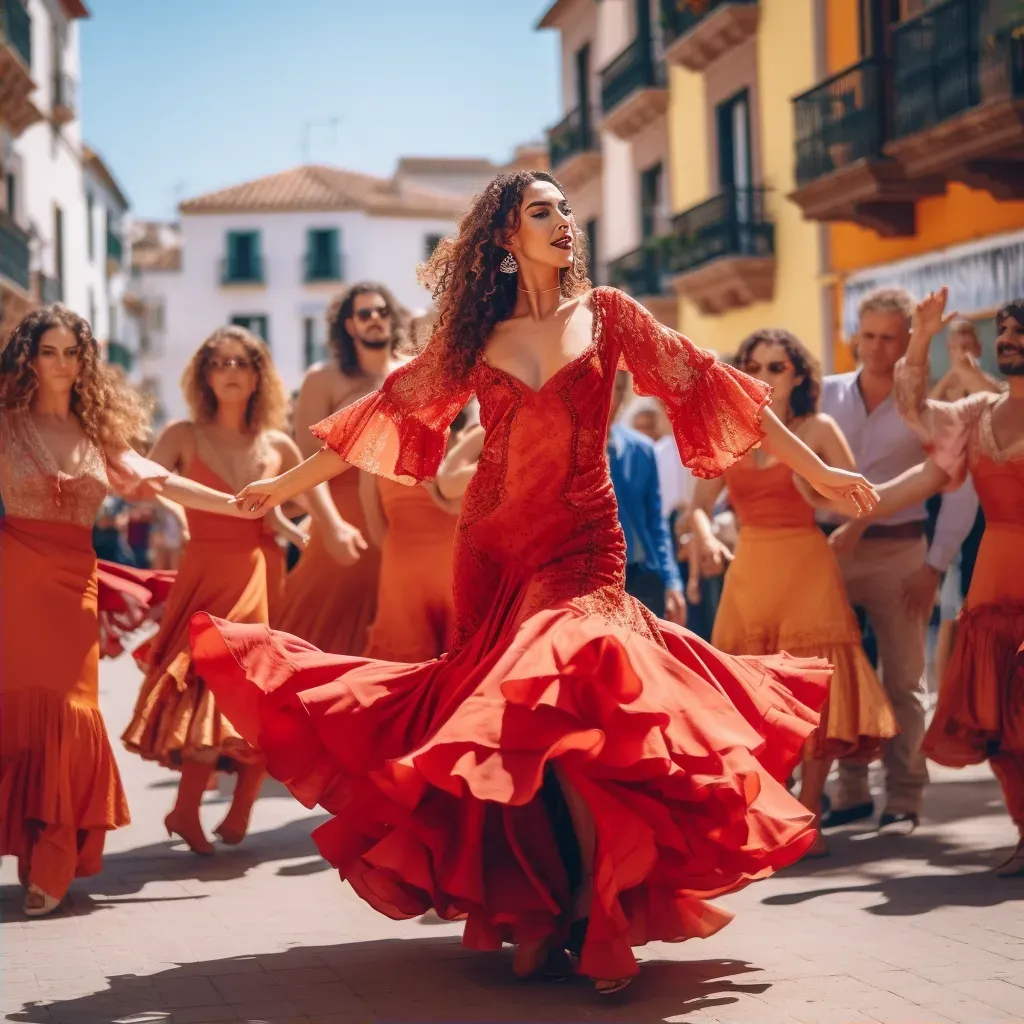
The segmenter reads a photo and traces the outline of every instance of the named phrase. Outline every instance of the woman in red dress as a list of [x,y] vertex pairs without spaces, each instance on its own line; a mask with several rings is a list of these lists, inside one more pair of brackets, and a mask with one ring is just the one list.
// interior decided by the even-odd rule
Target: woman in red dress
[[[618,290],[589,287],[583,241],[561,187],[545,172],[519,172],[496,177],[431,261],[439,319],[426,351],[392,373],[381,389],[313,427],[325,448],[291,472],[249,486],[237,498],[243,511],[256,516],[353,465],[408,485],[434,476],[445,452],[447,425],[475,391],[486,440],[458,520],[453,581],[457,622],[449,654],[424,664],[405,665],[324,654],[295,637],[197,615],[192,632],[194,656],[224,711],[243,735],[259,742],[270,769],[301,801],[337,815],[314,834],[322,853],[367,902],[393,919],[412,918],[432,907],[446,920],[465,919],[464,944],[481,950],[516,943],[515,973],[530,976],[566,943],[575,920],[587,920],[579,967],[603,995],[623,988],[639,970],[630,946],[713,934],[731,917],[703,900],[737,889],[798,859],[815,840],[814,816],[789,795],[784,785],[825,698],[830,667],[821,659],[725,656],[684,629],[656,619],[624,592],[625,549],[605,454],[612,381],[621,360],[633,371],[639,388],[665,401],[683,459],[698,475],[716,475],[760,442],[826,495],[848,497],[850,510],[871,509],[874,492],[855,474],[828,468],[765,408],[771,391],[656,322],[646,310]],[[573,885],[545,804],[552,787],[569,807],[580,857],[579,884]]]

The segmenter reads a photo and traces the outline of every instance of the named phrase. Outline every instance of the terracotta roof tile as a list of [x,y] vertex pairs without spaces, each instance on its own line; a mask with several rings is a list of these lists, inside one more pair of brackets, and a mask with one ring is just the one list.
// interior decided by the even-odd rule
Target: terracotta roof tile
[[466,204],[463,199],[422,189],[396,186],[392,180],[326,166],[306,165],[187,200],[179,206],[183,214],[205,214],[239,212],[267,212],[361,210],[374,215],[451,217],[463,213]]

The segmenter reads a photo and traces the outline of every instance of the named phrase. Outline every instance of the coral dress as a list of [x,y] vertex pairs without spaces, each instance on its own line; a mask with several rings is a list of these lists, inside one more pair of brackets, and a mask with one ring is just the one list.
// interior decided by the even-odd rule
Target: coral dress
[[711,639],[713,646],[730,653],[759,655],[785,651],[793,655],[826,657],[833,667],[828,700],[809,752],[813,757],[876,759],[883,741],[898,732],[891,704],[864,652],[859,628],[847,598],[838,564],[824,535],[816,523],[814,512],[794,485],[792,470],[780,462],[762,470],[748,459],[726,470],[725,481],[740,528],[735,556],[725,580]]
[[1006,449],[1000,448],[992,428],[992,411],[1002,398],[994,393],[979,393],[952,404],[926,400],[926,373],[902,362],[897,366],[896,391],[901,413],[921,432],[930,456],[959,485],[969,470],[987,522],[968,593],[959,617],[955,645],[940,689],[938,705],[922,746],[930,759],[954,768],[988,760],[1002,783],[1011,814],[1018,824],[1024,825],[1024,662],[1017,656],[1024,640],[1024,437]]
[[[56,837],[66,860],[53,879],[32,877],[45,891],[59,899],[73,876],[99,872],[106,831],[129,824],[127,803],[98,703],[101,604],[112,614],[107,635],[113,643],[121,626],[139,626],[152,597],[146,585],[153,576],[117,567],[100,583],[92,541],[92,526],[101,505],[113,486],[129,498],[145,478],[126,465],[110,464],[94,444],[74,476],[60,472],[28,413],[0,410],[0,485],[6,512],[0,523],[0,855],[18,856],[22,878],[27,878],[29,856],[44,832]],[[132,460],[154,483],[168,474],[144,459]]]
[[407,662],[429,661],[447,651],[455,620],[452,580],[453,549],[457,518],[437,505],[424,486],[411,487],[380,477],[377,482],[387,529],[381,553],[381,568],[376,617],[371,627],[364,657],[388,661]]
[[[268,623],[272,593],[278,601],[284,575],[284,553],[268,533],[262,521],[248,521],[214,513],[186,509],[190,536],[156,637],[135,651],[136,660],[146,673],[131,721],[121,737],[128,750],[168,767],[179,768],[183,759],[206,760],[228,770],[254,759],[253,751],[219,711],[212,693],[194,669],[189,644],[189,621],[200,610],[239,623]],[[196,455],[181,475],[217,490],[232,493],[234,489]]]
[[540,792],[548,767],[588,805],[596,829],[593,894],[580,968],[591,977],[617,978],[637,972],[631,945],[712,935],[731,915],[703,901],[765,877],[802,856],[815,839],[814,820],[782,784],[817,722],[830,670],[825,660],[726,656],[683,629],[656,619],[624,591],[625,548],[605,453],[612,384],[621,356],[634,372],[638,386],[666,402],[683,459],[698,475],[716,475],[758,443],[768,389],[658,324],[643,308],[615,289],[598,288],[585,303],[593,313],[592,343],[536,391],[481,358],[463,379],[449,375],[438,335],[421,354],[391,374],[381,389],[316,426],[313,433],[354,466],[409,484],[434,475],[445,452],[449,423],[475,390],[487,439],[465,498],[455,543],[454,591],[457,620],[451,651],[440,659],[408,665],[326,655],[296,637],[198,616],[192,629],[195,661],[237,728],[265,751],[269,770],[301,800],[337,815],[313,834],[323,855],[369,904],[394,919],[411,918],[433,906],[443,919],[465,918],[464,944],[476,948],[566,934],[574,904],[567,874]]
[[[303,638],[322,650],[337,654],[361,654],[366,646],[369,628],[375,617],[381,553],[371,545],[354,565],[342,567],[329,554],[315,525],[307,545],[294,569],[286,577],[284,598],[281,613],[272,621],[276,628]],[[366,521],[359,495],[359,473],[347,473],[333,479],[330,484],[331,493],[341,518],[366,534]]]

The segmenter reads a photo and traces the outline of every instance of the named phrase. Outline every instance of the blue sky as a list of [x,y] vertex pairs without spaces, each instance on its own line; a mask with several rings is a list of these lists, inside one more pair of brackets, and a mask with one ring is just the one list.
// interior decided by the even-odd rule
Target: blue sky
[[515,143],[539,137],[559,115],[557,33],[533,29],[548,0],[89,0],[92,18],[81,23],[83,78],[80,92],[84,138],[101,153],[127,193],[137,216],[169,218],[181,199],[310,161],[386,176],[400,155],[475,155],[507,160]]

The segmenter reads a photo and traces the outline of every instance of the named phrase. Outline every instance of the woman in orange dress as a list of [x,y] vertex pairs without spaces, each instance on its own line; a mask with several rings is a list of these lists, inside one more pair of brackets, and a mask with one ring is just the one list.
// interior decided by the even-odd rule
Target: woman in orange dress
[[[1008,382],[1006,391],[981,391],[950,404],[927,398],[930,341],[952,317],[945,316],[946,288],[927,297],[916,310],[908,352],[896,369],[895,395],[900,412],[924,439],[929,460],[879,488],[878,515],[885,515],[938,491],[958,486],[969,471],[987,521],[970,586],[959,617],[954,647],[941,686],[936,710],[923,742],[924,752],[933,760],[950,768],[988,761],[999,782],[1019,839],[1015,849],[995,870],[1001,877],[1024,876],[1024,660],[1019,656],[1024,638],[1024,297],[1007,304],[996,313],[998,369]],[[848,528],[854,536],[866,527],[857,522]]]
[[[233,515],[225,494],[197,486],[138,456],[130,447],[148,428],[141,401],[102,362],[88,323],[62,306],[51,306],[29,314],[13,332],[0,358],[0,485],[6,512],[0,523],[0,855],[18,857],[20,877],[27,890],[24,910],[30,916],[43,916],[58,907],[74,877],[99,873],[106,831],[129,823],[127,804],[98,703],[101,604],[116,615],[128,614],[127,604],[104,600],[104,592],[137,604],[146,600],[145,577],[121,569],[99,582],[91,535],[98,508],[112,488],[126,498],[159,496]],[[236,529],[251,525],[234,519]]]
[[[281,607],[286,558],[273,533],[295,536],[295,527],[280,515],[242,524],[202,511],[187,514],[190,537],[156,637],[135,654],[146,674],[132,718],[122,737],[128,750],[182,772],[175,805],[164,821],[169,834],[178,834],[194,852],[205,855],[214,852],[200,821],[200,800],[217,768],[238,773],[231,808],[214,833],[226,844],[235,845],[243,840],[263,778],[262,760],[221,715],[202,678],[194,672],[188,644],[188,624],[192,614],[203,609],[235,622],[269,623],[271,611]],[[208,487],[232,492],[270,470],[280,471],[298,463],[300,455],[292,440],[284,433],[285,392],[265,345],[247,330],[234,326],[218,329],[197,349],[183,378],[183,388],[192,412],[192,420],[170,424],[157,440],[150,457],[154,461]],[[337,520],[325,487],[310,494],[312,513],[330,529]]]
[[[834,758],[876,759],[883,741],[898,732],[890,702],[864,652],[857,622],[848,600],[835,556],[815,520],[814,510],[795,485],[792,469],[756,450],[727,469],[722,478],[698,481],[693,500],[693,565],[730,561],[711,638],[715,647],[732,654],[763,655],[783,650],[792,655],[825,657],[834,667],[821,724],[805,747],[799,801],[819,818],[824,785]],[[853,453],[833,420],[817,412],[821,375],[816,360],[790,331],[771,329],[755,332],[742,343],[736,361],[740,369],[773,387],[771,408],[785,424],[827,463],[847,470],[854,467]],[[716,539],[711,529],[710,512],[725,487],[741,527],[734,556]],[[829,851],[820,830],[808,856],[823,856]]]
[[[462,496],[439,491],[440,479],[413,488],[367,473],[361,473],[360,486],[369,538],[380,551],[381,568],[375,614],[364,655],[380,660],[412,663],[431,660],[443,654],[448,648],[455,619],[452,586],[453,543]],[[457,444],[463,434],[474,431],[464,410],[452,425],[448,453],[458,455]]]

